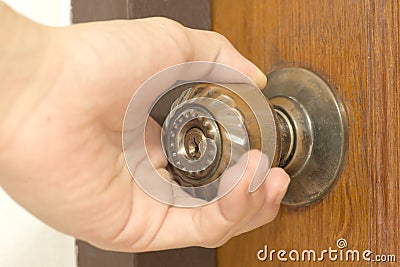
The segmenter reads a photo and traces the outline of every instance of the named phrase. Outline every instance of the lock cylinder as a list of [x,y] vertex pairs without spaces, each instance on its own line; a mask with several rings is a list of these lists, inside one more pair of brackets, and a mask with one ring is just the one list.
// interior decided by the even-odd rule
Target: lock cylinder
[[188,186],[198,186],[213,180],[221,160],[221,140],[220,129],[213,116],[205,107],[191,103],[178,107],[172,115],[168,119],[168,123],[165,123],[163,128],[164,136],[164,148],[170,163],[168,169],[173,176],[173,179],[181,185]]
[[[259,125],[251,107],[233,91],[220,85],[202,83],[185,90],[173,103],[170,112],[163,125],[163,145],[169,164],[167,168],[172,176],[173,181],[182,186],[201,186],[209,183],[220,177],[227,168],[235,164],[240,156],[250,149],[261,149],[261,134]],[[291,119],[282,108],[275,104],[270,107],[275,117],[276,130],[278,134],[278,140],[274,154],[273,166],[285,167],[292,160],[296,145],[295,139],[296,132]]]
[[163,145],[166,156],[170,163],[168,167],[174,181],[183,186],[201,186],[212,182],[222,175],[227,168],[232,165],[250,148],[259,147],[259,138],[253,138],[261,133],[253,125],[257,123],[248,106],[241,98],[232,91],[218,85],[202,83],[185,90],[172,105],[171,110],[163,125]]

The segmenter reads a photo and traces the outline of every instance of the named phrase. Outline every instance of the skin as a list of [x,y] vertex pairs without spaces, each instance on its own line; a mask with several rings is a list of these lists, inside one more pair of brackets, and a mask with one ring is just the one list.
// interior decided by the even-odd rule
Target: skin
[[[121,144],[121,130],[125,110],[134,92],[147,78],[166,67],[185,62],[198,60],[219,62],[238,69],[250,77],[262,89],[266,83],[266,77],[258,68],[238,53],[227,39],[217,33],[188,29],[173,21],[163,18],[89,23],[59,28],[46,27],[35,23],[15,13],[4,4],[0,3],[0,76],[3,80],[0,86],[0,184],[12,198],[34,215],[57,230],[87,241],[103,249],[137,252],[189,246],[217,247],[225,243],[232,237],[251,230],[272,221],[275,217],[290,180],[288,176],[282,169],[273,168],[262,186],[255,193],[249,193],[248,189],[261,154],[257,151],[250,151],[250,161],[241,182],[225,197],[209,205],[192,209],[178,208],[163,204],[146,195],[134,182],[125,164]],[[151,159],[155,167],[162,173],[167,162],[163,155],[160,140],[160,127],[154,123],[149,123],[150,134],[147,138]]]

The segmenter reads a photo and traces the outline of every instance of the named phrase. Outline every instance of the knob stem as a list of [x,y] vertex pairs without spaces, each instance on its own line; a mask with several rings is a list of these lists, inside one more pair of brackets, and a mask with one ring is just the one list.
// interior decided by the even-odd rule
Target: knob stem
[[278,138],[280,139],[281,147],[279,162],[278,166],[282,168],[286,167],[291,160],[293,156],[295,149],[295,130],[292,123],[290,118],[282,108],[278,106],[273,106],[276,113],[276,118],[277,128],[279,129],[279,133]]

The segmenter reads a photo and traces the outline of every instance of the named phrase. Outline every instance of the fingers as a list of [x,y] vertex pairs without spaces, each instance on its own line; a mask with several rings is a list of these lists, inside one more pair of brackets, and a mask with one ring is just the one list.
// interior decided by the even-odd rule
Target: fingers
[[104,117],[102,119],[106,126],[115,131],[121,129],[123,115],[130,100],[135,92],[148,78],[170,66],[191,61],[209,61],[224,64],[239,70],[255,82],[260,89],[266,85],[266,77],[258,68],[239,53],[226,38],[217,33],[213,32],[189,29],[172,20],[164,18],[148,18],[129,21],[118,21],[78,24],[55,31],[56,35],[57,45],[63,47],[63,56],[73,62],[68,66],[79,65],[80,69],[91,70],[83,72],[77,72],[75,68],[68,69],[67,78],[73,77],[78,84],[76,88],[85,88],[76,92],[80,97],[72,99],[80,99],[77,104],[97,117],[99,113]]
[[267,164],[267,160],[261,163],[263,156],[261,152],[254,150],[242,156],[236,165],[235,165],[229,169],[222,179],[221,185],[223,184],[225,179],[231,180],[230,178],[237,173],[241,173],[244,168],[246,168],[242,178],[238,184],[234,187],[232,191],[219,201],[215,203],[216,207],[222,218],[228,222],[232,222],[235,223],[243,219],[243,218],[251,209],[251,205],[255,205],[254,208],[259,208],[265,196],[259,192],[256,194],[249,194],[248,189],[252,180],[259,178],[254,175],[261,175],[261,173],[257,171],[262,163]]
[[[229,177],[235,173],[240,172],[240,168],[247,164],[243,177],[237,185],[225,197],[214,203],[195,209],[170,208],[163,224],[153,241],[147,248],[158,249],[170,247],[180,247],[192,245],[200,245],[206,247],[216,247],[223,244],[232,237],[242,232],[250,230],[271,220],[275,217],[279,208],[279,203],[286,190],[289,180],[286,174],[278,169],[273,169],[270,173],[265,183],[259,189],[252,193],[248,191],[249,186],[257,171],[259,167],[258,163],[263,157],[259,151],[249,151],[247,160],[247,155],[243,156],[236,165],[229,169],[224,176]],[[166,241],[163,233],[174,233],[173,235],[169,234]],[[234,167],[239,165],[239,169]],[[179,229],[178,233],[175,229]]]
[[250,231],[266,224],[272,221],[276,216],[279,210],[280,204],[282,200],[286,193],[288,186],[290,182],[290,178],[284,170],[280,168],[272,168],[268,175],[266,180],[262,186],[264,190],[265,194],[265,199],[263,204],[259,210],[240,228],[236,234],[237,235]]
[[[290,181],[289,177],[282,169],[276,168],[272,169],[263,185],[252,194],[247,191],[252,179],[260,179],[252,176],[259,174],[257,164],[261,156],[260,152],[256,151],[250,151],[249,165],[243,178],[237,186],[225,197],[214,204],[204,207],[204,213],[209,213],[205,217],[210,218],[214,218],[214,226],[211,230],[206,230],[215,237],[207,241],[204,245],[211,247],[219,246],[228,241],[231,237],[254,229],[274,219],[279,209],[280,203],[286,191]],[[214,227],[220,224],[221,228]],[[214,213],[214,217],[209,215]]]
[[161,142],[161,128],[155,120],[151,116],[150,115],[146,125],[145,134],[145,141],[146,151],[149,158],[153,166],[156,170],[161,168],[165,168],[167,165],[167,160],[165,156]]
[[266,84],[266,75],[256,66],[240,54],[224,36],[218,33],[209,31],[196,30],[184,27],[180,24],[174,21],[164,18],[148,18],[140,22],[148,23],[149,27],[153,27],[152,31],[147,31],[157,34],[157,41],[156,46],[163,46],[162,50],[157,49],[161,54],[157,52],[158,62],[165,56],[170,61],[168,65],[176,64],[191,61],[208,61],[222,63],[237,69],[245,74],[253,80],[260,88],[264,88]]
[[202,60],[222,63],[237,69],[252,79],[260,89],[265,87],[267,80],[266,76],[260,69],[239,53],[229,41],[227,38],[220,34],[215,32],[195,30],[193,29],[186,29],[189,43],[192,50],[190,53],[189,60],[194,61],[202,61]]

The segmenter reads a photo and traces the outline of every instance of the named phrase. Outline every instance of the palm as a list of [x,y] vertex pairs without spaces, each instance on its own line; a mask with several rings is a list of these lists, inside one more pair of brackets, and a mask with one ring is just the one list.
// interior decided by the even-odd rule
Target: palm
[[[199,38],[212,38],[205,33],[185,32],[173,22],[162,20],[142,20],[135,23],[119,22],[85,25],[54,31],[55,44],[50,54],[60,59],[52,63],[51,73],[46,73],[52,80],[50,90],[40,96],[39,100],[27,114],[8,146],[10,159],[19,158],[17,162],[10,160],[10,164],[15,170],[3,186],[13,197],[30,211],[50,225],[64,232],[89,241],[104,248],[132,251],[137,251],[194,245],[215,246],[223,243],[232,236],[251,229],[273,219],[279,207],[273,203],[278,194],[282,195],[281,188],[287,186],[287,177],[277,169],[273,171],[279,179],[267,179],[266,185],[252,195],[246,194],[250,179],[244,179],[228,197],[205,207],[191,210],[170,207],[154,200],[141,191],[133,181],[125,165],[121,147],[121,130],[125,109],[134,91],[151,75],[168,66],[189,60],[212,60],[219,57],[222,62],[238,67],[251,76],[254,71],[226,41],[213,37],[225,46],[225,55],[211,53],[206,43],[195,51],[188,51],[187,47],[193,46]],[[153,136],[149,138],[153,159],[158,169],[166,166],[159,142],[159,127],[151,123]],[[249,178],[255,169],[250,167],[246,172]],[[259,153],[253,153],[252,157],[257,157]],[[237,62],[229,62],[234,57]]]

